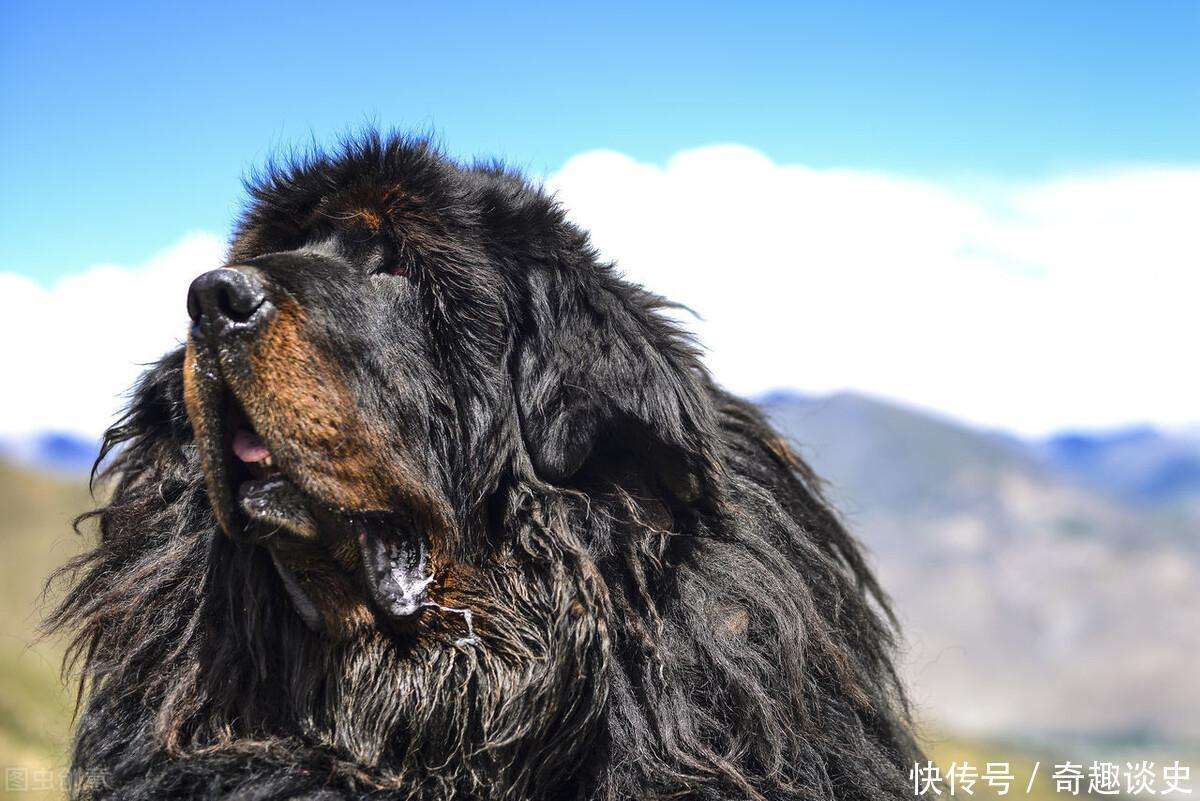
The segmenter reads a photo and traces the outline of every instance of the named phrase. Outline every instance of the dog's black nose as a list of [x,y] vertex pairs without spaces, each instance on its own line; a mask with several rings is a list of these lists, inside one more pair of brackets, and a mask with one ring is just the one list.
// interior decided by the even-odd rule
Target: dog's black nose
[[196,278],[190,285],[187,296],[187,311],[194,324],[212,332],[222,332],[230,327],[249,322],[266,300],[266,294],[255,270],[251,268],[230,268],[226,267],[209,271]]

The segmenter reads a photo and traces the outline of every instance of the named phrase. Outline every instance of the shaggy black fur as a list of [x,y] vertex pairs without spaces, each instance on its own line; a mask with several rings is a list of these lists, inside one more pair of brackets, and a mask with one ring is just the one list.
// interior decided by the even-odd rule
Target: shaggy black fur
[[[917,754],[892,662],[893,628],[884,598],[853,540],[821,498],[817,481],[752,406],[714,387],[686,336],[663,315],[664,301],[620,279],[542,191],[495,165],[456,166],[422,141],[368,134],[337,150],[274,166],[257,182],[231,249],[231,263],[255,268],[287,328],[255,333],[294,360],[281,366],[260,342],[209,347],[199,332],[141,377],[126,416],[106,434],[112,497],[85,519],[98,521],[100,545],[65,569],[71,591],[49,620],[50,631],[74,631],[73,661],[85,678],[74,752],[75,795],[80,798],[898,799],[909,794],[906,775]],[[187,394],[203,359],[284,464],[322,532],[307,551],[287,551],[294,534],[257,531],[233,509],[215,515],[222,486],[199,433],[221,413]],[[432,605],[412,620],[394,619],[372,602],[340,525],[358,515],[400,513],[429,540]],[[306,624],[271,554],[291,565],[321,614],[317,625]]]

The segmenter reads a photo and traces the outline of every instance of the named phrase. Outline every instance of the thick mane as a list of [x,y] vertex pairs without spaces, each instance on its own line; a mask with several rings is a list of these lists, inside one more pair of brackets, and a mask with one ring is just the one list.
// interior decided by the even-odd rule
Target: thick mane
[[[858,548],[812,488],[811,476],[750,404],[714,390],[734,509],[682,541],[673,558],[651,560],[666,567],[667,584],[655,594],[642,591],[631,605],[631,629],[651,623],[659,628],[644,658],[618,661],[613,687],[611,733],[629,749],[610,776],[612,797],[668,796],[682,784],[702,796],[705,788],[719,787],[721,796],[774,798],[895,797],[903,793],[903,778],[916,752],[906,726],[906,707],[890,658],[893,642],[886,600],[865,567]],[[645,555],[651,536],[626,546]]]
[[[84,677],[73,759],[76,794],[84,798],[338,798],[357,794],[380,798],[787,799],[899,799],[908,795],[907,771],[918,754],[893,662],[894,620],[858,546],[820,495],[819,482],[752,405],[715,388],[680,332],[660,315],[661,301],[609,276],[574,229],[564,228],[568,249],[605,287],[588,301],[630,328],[570,337],[554,329],[569,303],[549,293],[515,316],[531,346],[513,368],[526,450],[507,442],[503,452],[524,463],[497,471],[483,507],[496,538],[472,581],[446,588],[444,604],[473,610],[472,630],[433,621],[408,639],[373,629],[346,641],[332,642],[308,629],[292,607],[266,549],[224,537],[211,510],[183,398],[183,351],[172,352],[141,378],[126,416],[105,435],[107,504],[81,517],[78,526],[99,528],[98,546],[59,572],[68,594],[47,621],[47,630],[73,634],[68,660]],[[581,359],[558,344],[645,340],[651,357],[590,368],[611,385],[624,369],[661,381],[653,393],[606,399],[602,405],[564,404],[559,396]],[[504,172],[477,170],[475,191],[512,194],[546,205]],[[580,410],[598,443],[572,460],[557,445],[579,440],[579,423],[551,415],[567,407]],[[653,442],[644,453],[611,444],[614,430],[637,424],[626,440]]]

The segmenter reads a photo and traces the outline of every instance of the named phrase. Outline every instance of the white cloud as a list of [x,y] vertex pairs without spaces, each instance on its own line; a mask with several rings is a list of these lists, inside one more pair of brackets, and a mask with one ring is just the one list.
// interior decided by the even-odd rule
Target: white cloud
[[[1200,244],[1192,217],[1200,197],[1200,168],[1130,168],[1006,187],[954,186],[879,173],[779,165],[747,147],[725,146],[682,152],[661,168],[609,152],[584,153],[568,162],[549,182],[607,256],[616,259],[629,277],[695,309],[704,321],[689,320],[709,350],[709,364],[723,384],[748,395],[783,385],[816,392],[853,388],[936,409],[976,422],[1034,433],[1067,426],[1097,427],[1143,421],[1174,425],[1200,421],[1200,388],[1194,352],[1200,340]],[[97,266],[46,289],[14,273],[0,273],[0,374],[16,377],[2,397],[0,434],[52,429],[97,434],[111,420],[140,369],[183,338],[186,332],[185,293],[190,278],[222,262],[224,246],[214,235],[195,233],[140,267]]]
[[629,277],[691,307],[705,319],[696,326],[716,376],[737,393],[753,394],[784,385],[814,392],[856,389],[939,410],[983,424],[1036,434],[1060,427],[1099,427],[1146,421],[1175,426],[1200,420],[1200,386],[1194,353],[1200,341],[1200,238],[1193,214],[1200,200],[1200,168],[1128,168],[1004,187],[962,188],[887,174],[781,165],[746,147],[722,146],[683,152],[660,169],[608,151],[575,156],[551,181],[560,198]]
[[108,425],[125,402],[125,395],[144,365],[154,361],[185,338],[188,324],[185,305],[186,290],[192,277],[223,262],[224,244],[209,233],[194,233],[137,268],[101,265],[64,278],[48,290],[15,273],[0,273],[0,373],[11,378],[3,397],[0,433],[11,434],[43,430],[60,430],[95,436]]

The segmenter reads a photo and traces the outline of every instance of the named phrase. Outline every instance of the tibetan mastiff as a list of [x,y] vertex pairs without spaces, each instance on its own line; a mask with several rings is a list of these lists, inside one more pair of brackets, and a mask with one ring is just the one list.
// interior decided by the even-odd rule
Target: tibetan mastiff
[[73,755],[73,794],[82,799],[899,799],[910,794],[908,774],[919,752],[893,664],[894,620],[857,544],[822,499],[818,481],[755,407],[716,386],[665,300],[623,280],[549,194],[497,163],[459,164],[422,139],[369,132],[337,147],[274,164],[254,178],[224,266],[196,278],[186,297],[188,340],[141,376],[125,415],[105,436],[105,505],[80,519],[99,528],[98,546],[63,570],[69,589],[47,628],[74,636],[68,664],[82,675]]

